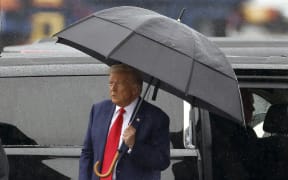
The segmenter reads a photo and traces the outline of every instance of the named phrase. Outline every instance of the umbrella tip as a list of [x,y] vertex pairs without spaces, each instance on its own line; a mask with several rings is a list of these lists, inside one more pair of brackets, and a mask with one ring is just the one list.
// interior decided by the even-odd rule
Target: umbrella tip
[[182,10],[181,10],[179,15],[177,19],[178,22],[181,22],[181,20],[186,9],[187,8],[182,8]]

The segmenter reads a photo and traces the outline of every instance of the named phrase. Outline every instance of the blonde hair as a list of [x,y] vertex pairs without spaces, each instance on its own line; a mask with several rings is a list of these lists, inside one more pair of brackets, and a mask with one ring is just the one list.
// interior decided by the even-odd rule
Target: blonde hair
[[140,88],[140,92],[142,91],[143,81],[142,73],[136,69],[128,65],[124,64],[115,64],[111,66],[110,69],[109,73],[111,74],[112,73],[125,73],[130,74],[133,79],[131,80],[135,81],[135,82]]

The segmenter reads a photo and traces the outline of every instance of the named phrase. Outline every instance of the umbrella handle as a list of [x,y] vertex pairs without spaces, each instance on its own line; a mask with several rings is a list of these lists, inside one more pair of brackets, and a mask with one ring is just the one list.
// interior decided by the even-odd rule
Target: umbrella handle
[[93,170],[94,168],[94,173],[99,177],[104,178],[108,177],[112,172],[116,163],[117,160],[119,156],[119,152],[117,151],[115,154],[110,166],[107,172],[103,174],[101,174],[98,170],[99,164],[100,166],[100,161],[97,161],[95,164]]

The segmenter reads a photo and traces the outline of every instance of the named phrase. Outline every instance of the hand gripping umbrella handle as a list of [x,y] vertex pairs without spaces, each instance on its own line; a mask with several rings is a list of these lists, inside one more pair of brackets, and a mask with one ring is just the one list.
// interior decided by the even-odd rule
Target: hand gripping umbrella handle
[[103,174],[101,174],[98,170],[99,164],[100,166],[100,161],[97,161],[95,164],[93,170],[94,168],[94,173],[99,177],[104,178],[108,177],[112,172],[116,163],[116,160],[117,162],[119,156],[119,152],[117,150],[116,152],[109,168],[107,172]]

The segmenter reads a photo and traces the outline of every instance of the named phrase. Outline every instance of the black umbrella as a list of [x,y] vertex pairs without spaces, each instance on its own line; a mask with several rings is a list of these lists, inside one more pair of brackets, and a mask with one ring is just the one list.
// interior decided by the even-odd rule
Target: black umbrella
[[143,72],[145,81],[149,82],[152,76],[158,80],[153,83],[158,87],[179,97],[193,104],[195,103],[208,110],[228,118],[235,122],[243,124],[243,118],[238,84],[235,73],[224,55],[219,48],[204,36],[187,26],[177,21],[149,10],[141,8],[128,6],[121,6],[108,9],[97,12],[75,23],[56,34],[58,38],[58,42],[71,46],[84,52],[100,60],[109,65],[121,62],[129,65]]
[[97,12],[73,24],[55,35],[58,37],[58,42],[69,45],[86,53],[100,60],[109,65],[120,62],[127,64],[136,68],[144,73],[146,82],[150,81],[150,77],[154,77],[159,80],[158,86],[163,89],[191,103],[197,103],[201,106],[213,112],[229,118],[234,121],[243,124],[243,119],[238,84],[235,74],[231,66],[226,59],[224,54],[210,41],[203,35],[195,31],[189,27],[177,21],[149,10],[141,8],[128,6],[122,6],[108,9]]
[[[196,104],[210,111],[223,116],[239,124],[244,124],[241,106],[241,102],[238,84],[235,74],[231,66],[226,59],[225,55],[210,41],[203,35],[197,32],[185,25],[177,21],[149,10],[141,8],[128,6],[122,6],[108,9],[97,12],[73,24],[55,35],[58,37],[58,42],[71,46],[92,56],[109,65],[117,63],[125,63],[143,72],[145,81],[154,84],[156,88],[160,88],[177,96],[193,104]],[[157,79],[152,82],[151,79]]]

